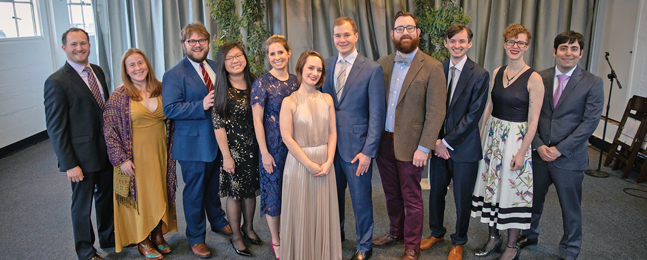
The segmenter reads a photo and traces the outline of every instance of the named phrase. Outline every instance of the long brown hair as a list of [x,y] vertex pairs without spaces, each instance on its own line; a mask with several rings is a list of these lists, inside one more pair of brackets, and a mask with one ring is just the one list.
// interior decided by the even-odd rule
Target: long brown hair
[[134,54],[140,54],[143,58],[145,62],[148,69],[146,80],[146,90],[150,93],[150,97],[156,97],[161,95],[162,90],[162,86],[161,82],[156,79],[154,72],[146,55],[140,50],[135,48],[129,49],[123,54],[121,64],[121,74],[123,85],[127,95],[133,100],[137,101],[141,101],[142,99],[137,88],[134,85],[130,77],[127,72],[126,65],[126,59]]

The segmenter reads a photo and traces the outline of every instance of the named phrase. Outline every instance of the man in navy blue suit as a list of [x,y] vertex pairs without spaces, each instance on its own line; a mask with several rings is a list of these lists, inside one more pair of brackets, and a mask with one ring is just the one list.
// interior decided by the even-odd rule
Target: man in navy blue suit
[[196,23],[185,26],[180,33],[180,38],[185,56],[182,60],[164,74],[162,95],[165,116],[175,121],[175,132],[173,138],[173,156],[180,164],[184,182],[183,199],[184,212],[187,225],[186,230],[186,236],[193,252],[197,257],[206,258],[211,257],[211,252],[204,242],[206,231],[205,212],[213,231],[231,235],[231,228],[225,218],[225,213],[222,209],[219,197],[218,147],[213,128],[210,109],[213,105],[214,99],[213,85],[216,79],[214,74],[215,62],[206,58],[208,54],[210,34],[202,24]]
[[383,69],[379,64],[357,53],[355,44],[358,39],[358,31],[356,23],[348,17],[339,17],[334,22],[334,44],[340,54],[326,59],[325,66],[334,73],[328,73],[322,90],[333,97],[336,113],[338,144],[334,162],[336,176],[342,240],[344,240],[345,198],[345,192],[348,184],[355,216],[357,239],[357,251],[351,259],[356,260],[369,259],[372,254],[371,246],[373,226],[372,188],[371,184],[372,172],[371,163],[377,152],[385,118],[385,95]]
[[443,225],[447,187],[453,179],[454,200],[456,205],[456,233],[451,234],[452,248],[447,259],[462,259],[463,247],[467,241],[471,204],[471,199],[477,176],[478,162],[482,157],[481,143],[478,124],[486,105],[489,86],[489,73],[484,69],[467,57],[466,53],[472,45],[472,31],[463,24],[452,24],[446,32],[444,43],[451,56],[450,60],[443,62],[444,72],[447,78],[447,110],[444,122],[437,141],[435,153],[430,162],[430,180],[431,186],[429,204],[429,220],[431,232],[431,236],[421,242],[421,249],[424,250],[444,241],[446,230]]

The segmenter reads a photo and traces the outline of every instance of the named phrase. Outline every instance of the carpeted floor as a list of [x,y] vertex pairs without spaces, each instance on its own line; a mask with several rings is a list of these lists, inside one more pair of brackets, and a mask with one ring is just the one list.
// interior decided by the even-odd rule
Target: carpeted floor
[[[58,172],[56,158],[49,142],[45,141],[0,160],[0,259],[75,259],[70,213],[71,186],[63,173]],[[619,179],[620,171],[612,171],[609,178],[601,179],[585,176],[582,207],[583,213],[583,243],[580,259],[645,259],[647,248],[644,244],[647,239],[647,184],[635,184],[636,172],[626,180]],[[558,259],[557,247],[562,234],[561,212],[555,192],[552,187],[549,192],[541,224],[542,232],[538,245],[523,249],[521,259]],[[165,259],[197,259],[191,252],[184,234],[185,226],[182,204],[177,203],[179,233],[170,233],[166,236],[173,250]],[[374,236],[382,235],[388,231],[388,220],[382,187],[376,167],[374,167],[373,182],[373,193],[375,224]],[[422,253],[422,259],[445,259],[450,249],[449,234],[453,233],[455,216],[453,198],[450,191],[447,197],[447,208],[445,214],[445,225],[448,230],[445,243]],[[470,225],[469,240],[465,247],[464,259],[497,259],[498,255],[482,258],[473,257],[473,252],[482,246],[487,237],[487,226],[472,218]],[[213,259],[248,259],[236,255],[226,237],[208,231],[206,242],[214,254]],[[269,234],[265,217],[259,217],[258,208],[254,221],[255,229],[266,244],[262,246],[248,245],[256,259],[273,259],[269,241]],[[348,260],[355,251],[355,230],[349,194],[347,196],[347,222],[346,231],[347,241],[343,243],[343,257]],[[143,259],[134,247],[129,247],[116,254],[113,247],[98,252],[108,259]],[[400,244],[387,248],[376,248],[372,259],[399,259],[404,249],[404,245]],[[591,168],[597,166],[598,151],[590,148]],[[179,174],[177,200],[181,203],[183,183]],[[423,238],[429,235],[428,222],[425,218]],[[428,191],[422,191],[426,209],[428,201]]]

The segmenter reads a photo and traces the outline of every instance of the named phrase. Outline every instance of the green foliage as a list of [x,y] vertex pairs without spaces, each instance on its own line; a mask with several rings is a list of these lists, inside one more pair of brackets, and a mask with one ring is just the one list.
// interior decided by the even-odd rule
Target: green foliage
[[422,32],[420,40],[420,49],[424,52],[439,60],[441,62],[449,58],[449,52],[444,46],[444,33],[451,24],[457,23],[468,24],[472,19],[466,14],[460,6],[456,6],[452,0],[442,0],[438,8],[431,6],[429,0],[415,0],[416,9],[414,13],[419,18],[419,26]]
[[242,4],[242,25],[247,31],[247,37],[246,52],[249,60],[249,64],[251,72],[256,75],[259,76],[263,74],[267,71],[264,65],[265,57],[265,50],[263,47],[264,41],[271,35],[265,23],[263,22],[265,5],[259,0],[244,0]]
[[206,3],[211,7],[211,14],[215,19],[220,28],[220,30],[212,42],[211,41],[214,56],[217,55],[217,52],[224,43],[232,41],[238,42],[242,44],[242,36],[240,30],[241,21],[236,12],[236,5],[234,0],[210,0]]
[[[265,51],[263,47],[264,42],[270,35],[267,25],[263,22],[265,6],[260,0],[244,0],[242,3],[242,17],[239,17],[236,12],[236,0],[210,0],[206,3],[211,7],[211,14],[221,29],[212,42],[212,47],[215,55],[222,45],[227,42],[234,41],[239,43],[244,46],[248,59],[248,64],[252,73],[256,75],[261,75],[267,71],[264,65],[265,57]],[[242,38],[241,29],[247,31],[246,44],[243,44]]]

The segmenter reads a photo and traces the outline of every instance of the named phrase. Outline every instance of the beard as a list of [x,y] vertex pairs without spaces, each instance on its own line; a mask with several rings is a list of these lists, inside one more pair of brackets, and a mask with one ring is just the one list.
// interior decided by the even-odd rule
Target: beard
[[[419,38],[417,37],[414,38],[409,35],[403,35],[399,40],[392,37],[392,41],[395,47],[399,52],[407,54],[413,52],[417,47],[418,49],[419,42]],[[410,39],[411,41],[407,43],[403,43],[402,40],[404,39]]]
[[201,63],[206,59],[209,51],[208,46],[202,47],[206,49],[206,50],[204,53],[204,55],[198,56],[201,54],[198,52],[193,52],[192,50],[191,54],[188,53],[186,48],[183,45],[183,49],[184,53],[188,58],[197,63]]

